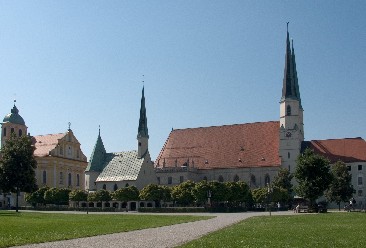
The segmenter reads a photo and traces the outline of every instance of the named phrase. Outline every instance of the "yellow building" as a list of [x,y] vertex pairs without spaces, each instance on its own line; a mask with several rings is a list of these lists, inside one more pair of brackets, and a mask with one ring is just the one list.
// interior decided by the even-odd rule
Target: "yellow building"
[[[70,128],[70,122],[69,127],[65,133],[43,135],[33,136],[33,143],[35,147],[34,155],[37,162],[37,167],[35,171],[38,187],[46,186],[50,187],[76,189],[84,189],[84,180],[85,182],[84,172],[88,164],[86,156],[82,152],[79,142]],[[14,133],[18,136],[27,135],[27,127],[23,119],[20,115],[15,103],[9,114],[5,116],[1,125],[1,147],[5,144],[6,140],[10,138],[11,133]],[[0,196],[0,207],[13,206],[15,205],[14,196],[9,194],[7,197]],[[20,205],[25,204],[21,200]]]

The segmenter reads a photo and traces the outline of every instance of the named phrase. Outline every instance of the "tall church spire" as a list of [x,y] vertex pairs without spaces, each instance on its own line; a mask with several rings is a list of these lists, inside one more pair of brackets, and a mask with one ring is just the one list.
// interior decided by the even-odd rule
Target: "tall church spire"
[[295,58],[293,47],[291,52],[291,47],[288,29],[288,22],[287,25],[287,31],[286,48],[285,63],[284,76],[283,81],[282,96],[281,100],[283,100],[287,98],[290,98],[299,100],[299,92],[296,86],[297,84],[297,76]]
[[148,141],[149,137],[148,133],[147,120],[145,102],[144,92],[144,88],[143,86],[142,93],[140,110],[140,114],[138,130],[137,138],[138,142],[138,158],[141,158],[145,156],[145,155],[148,151]]
[[138,137],[144,137],[149,138],[148,132],[147,121],[146,112],[145,101],[144,92],[144,88],[143,86],[142,93],[140,110],[140,114],[138,132]]

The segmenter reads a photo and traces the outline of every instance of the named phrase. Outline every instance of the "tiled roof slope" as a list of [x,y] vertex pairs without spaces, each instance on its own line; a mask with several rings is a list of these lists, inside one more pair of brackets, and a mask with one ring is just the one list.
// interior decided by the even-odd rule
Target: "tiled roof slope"
[[67,133],[61,133],[57,134],[39,135],[33,137],[33,141],[36,149],[33,154],[37,157],[41,157],[48,156],[50,151],[54,149],[57,145],[58,144],[58,140],[63,138],[66,134]]
[[364,139],[359,137],[355,138],[336,139],[322,140],[314,140],[303,142],[302,146],[302,150],[308,147],[312,149],[317,153],[322,155],[326,157],[333,163],[337,162],[337,161],[341,160],[346,163],[366,161],[366,143]]
[[279,155],[279,121],[263,122],[244,124],[194,128],[173,130],[166,141],[164,146],[155,162],[155,167],[170,167],[186,165],[201,169],[228,168],[253,167],[280,166],[281,162]]
[[111,153],[107,153],[106,156],[105,165],[103,170],[95,182],[112,181],[135,180],[137,180],[138,175],[141,169],[144,159],[145,158],[137,159],[137,151],[126,151],[128,152]]

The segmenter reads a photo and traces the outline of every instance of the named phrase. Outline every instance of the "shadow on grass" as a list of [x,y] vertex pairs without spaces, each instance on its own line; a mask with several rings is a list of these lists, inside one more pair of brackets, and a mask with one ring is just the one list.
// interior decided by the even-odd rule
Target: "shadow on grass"
[[20,212],[16,213],[18,212],[15,212],[15,210],[13,211],[0,211],[0,216],[20,216]]

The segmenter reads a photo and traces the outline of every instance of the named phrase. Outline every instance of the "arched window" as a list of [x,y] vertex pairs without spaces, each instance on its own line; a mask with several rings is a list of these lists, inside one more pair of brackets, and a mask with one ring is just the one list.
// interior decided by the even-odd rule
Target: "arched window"
[[20,128],[18,132],[19,136],[20,138],[22,135],[22,130]]
[[116,183],[114,186],[114,191],[118,190],[118,187]]
[[71,186],[72,181],[71,183],[72,177],[71,173],[69,173],[68,176],[68,186]]
[[218,179],[219,182],[224,182],[224,179],[222,175],[220,175]]
[[125,186],[126,188],[130,186],[129,185],[127,182]]
[[251,185],[257,186],[256,185],[256,177],[252,174],[250,179]]
[[76,186],[80,186],[80,177],[78,173],[76,176],[77,181],[76,179]]
[[288,152],[288,159],[290,159],[290,152]]
[[106,190],[106,184],[103,184],[103,189]]
[[14,133],[14,128],[11,128],[11,133]]
[[47,183],[47,175],[45,169],[43,172],[42,179],[42,183],[45,184]]
[[3,131],[3,135],[5,138],[6,134],[6,128],[4,128]]
[[238,182],[239,180],[239,176],[236,174],[234,177],[234,182]]
[[207,177],[205,176],[204,175],[203,180],[207,181]]
[[270,183],[270,177],[267,173],[265,176],[265,185],[269,185]]
[[286,111],[288,116],[292,115],[291,114],[291,107],[289,104],[287,107],[287,111]]

